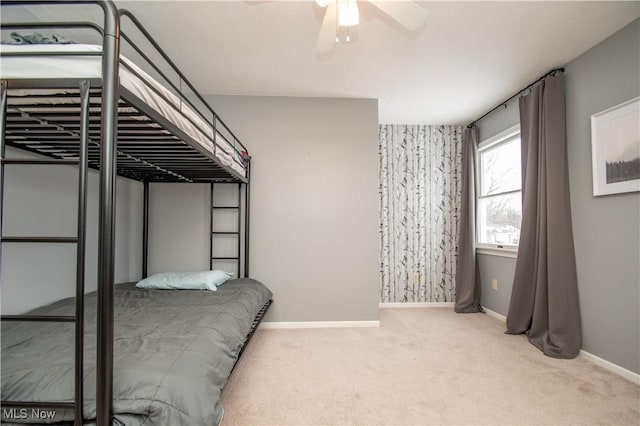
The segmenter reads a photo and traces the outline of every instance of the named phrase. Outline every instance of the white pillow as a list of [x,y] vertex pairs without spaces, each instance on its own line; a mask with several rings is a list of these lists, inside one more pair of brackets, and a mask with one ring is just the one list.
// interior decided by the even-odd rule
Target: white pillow
[[233,274],[220,270],[211,270],[213,271],[189,272],[177,272],[161,273],[153,275],[142,280],[137,283],[135,287],[150,289],[174,289],[197,290],[205,290],[216,291],[218,286],[227,281]]

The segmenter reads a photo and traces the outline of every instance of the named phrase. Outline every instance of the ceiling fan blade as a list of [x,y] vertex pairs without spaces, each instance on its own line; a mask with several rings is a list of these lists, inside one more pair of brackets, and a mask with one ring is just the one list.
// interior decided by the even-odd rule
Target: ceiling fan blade
[[332,2],[327,5],[326,10],[317,40],[315,50],[319,53],[329,53],[334,49],[335,45],[337,17],[336,14],[336,2]]
[[404,27],[410,30],[415,30],[421,27],[426,22],[426,10],[414,2],[412,1],[392,1],[368,0],[370,2],[384,13],[396,21]]

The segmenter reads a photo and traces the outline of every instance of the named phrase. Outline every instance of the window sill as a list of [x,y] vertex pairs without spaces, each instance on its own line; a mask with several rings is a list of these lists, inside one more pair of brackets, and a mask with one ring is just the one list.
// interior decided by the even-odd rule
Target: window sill
[[513,259],[517,258],[518,250],[502,249],[496,248],[480,247],[476,247],[476,253],[478,254],[495,256],[502,257],[513,258]]

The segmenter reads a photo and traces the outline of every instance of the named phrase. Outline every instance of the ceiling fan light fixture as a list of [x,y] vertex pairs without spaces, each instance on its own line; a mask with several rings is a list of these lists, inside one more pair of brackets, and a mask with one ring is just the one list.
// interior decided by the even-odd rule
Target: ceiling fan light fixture
[[338,10],[338,26],[345,27],[354,26],[359,24],[359,17],[358,8],[356,0],[337,0]]

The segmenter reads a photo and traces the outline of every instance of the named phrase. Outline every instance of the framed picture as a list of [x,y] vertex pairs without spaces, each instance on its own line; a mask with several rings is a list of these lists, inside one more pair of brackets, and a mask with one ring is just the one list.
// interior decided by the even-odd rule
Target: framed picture
[[640,191],[640,97],[638,97],[598,113],[591,116],[592,153],[593,169],[593,195],[596,196],[629,192]]

